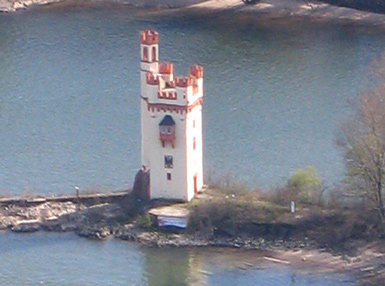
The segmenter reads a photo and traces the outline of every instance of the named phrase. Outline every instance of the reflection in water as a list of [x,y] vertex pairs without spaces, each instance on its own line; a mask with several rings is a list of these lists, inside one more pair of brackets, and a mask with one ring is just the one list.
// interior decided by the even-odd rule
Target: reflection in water
[[146,256],[144,268],[147,278],[147,286],[166,286],[170,285],[191,286],[207,285],[206,282],[206,277],[203,270],[204,266],[204,257],[196,251],[190,251],[186,249],[182,251],[177,249],[151,249],[151,251],[146,252]]
[[185,249],[172,248],[158,249],[151,248],[145,250],[145,257],[144,272],[147,286],[156,286],[179,285],[185,286],[212,285],[228,286],[239,285],[245,286],[250,285],[269,286],[274,285],[311,286],[351,286],[355,283],[346,275],[342,274],[338,274],[330,270],[321,269],[307,268],[305,264],[300,268],[294,266],[277,264],[270,262],[263,258],[264,254],[257,251],[245,251],[232,249],[212,248]]
[[32,234],[20,234],[0,232],[0,285],[23,285],[27,286],[44,285],[53,286],[76,285],[131,286],[232,286],[236,285],[249,286],[284,286],[288,285],[299,286],[353,286],[354,282],[347,275],[330,272],[317,273],[317,269],[299,269],[289,265],[284,266],[266,261],[260,252],[217,248],[153,248],[141,247],[137,244],[113,239],[101,242],[80,238],[73,234],[65,233],[50,233],[40,232]]

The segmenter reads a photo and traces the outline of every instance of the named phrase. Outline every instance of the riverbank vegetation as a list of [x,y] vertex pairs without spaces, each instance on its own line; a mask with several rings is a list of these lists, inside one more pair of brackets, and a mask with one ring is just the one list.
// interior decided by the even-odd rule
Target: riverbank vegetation
[[[217,188],[210,188],[190,205],[189,233],[199,232],[211,239],[219,237],[241,237],[246,240],[252,238],[262,238],[274,244],[281,244],[286,247],[293,248],[301,247],[324,248],[334,252],[344,252],[358,249],[351,244],[364,244],[385,238],[385,233],[380,220],[373,209],[368,208],[359,201],[347,200],[342,189],[330,190],[325,190],[313,167],[308,167],[295,172],[285,185],[269,192],[255,191],[248,191],[244,188],[215,186]],[[295,212],[292,206],[292,202],[295,202]]]
[[361,94],[354,114],[341,124],[337,139],[337,144],[343,151],[347,168],[347,174],[346,181],[348,188],[346,193],[357,200],[361,200],[367,208],[370,208],[376,211],[383,227],[385,220],[384,196],[385,174],[385,52],[374,64],[373,69],[377,77],[377,83],[373,88],[366,91]]

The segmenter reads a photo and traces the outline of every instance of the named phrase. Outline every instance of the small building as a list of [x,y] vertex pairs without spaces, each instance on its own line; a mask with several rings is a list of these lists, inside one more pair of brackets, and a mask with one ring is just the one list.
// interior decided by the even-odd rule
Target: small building
[[184,201],[190,201],[203,185],[202,138],[202,114],[203,92],[203,68],[198,65],[191,66],[188,75],[184,77],[173,75],[173,63],[165,63],[159,62],[159,36],[156,31],[146,30],[140,33],[140,55],[141,61],[140,66],[141,88],[141,145],[143,170],[149,174],[148,198],[153,199],[160,198]]
[[148,213],[156,218],[157,224],[158,227],[165,228],[169,227],[172,228],[186,229],[187,228],[189,212],[185,204],[176,204],[168,206],[163,206],[150,209]]

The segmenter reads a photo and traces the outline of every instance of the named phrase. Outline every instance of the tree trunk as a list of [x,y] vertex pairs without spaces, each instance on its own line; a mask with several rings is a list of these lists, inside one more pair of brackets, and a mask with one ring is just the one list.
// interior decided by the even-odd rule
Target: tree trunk
[[379,210],[381,217],[382,222],[384,222],[385,211],[383,203],[382,194],[382,182],[380,179],[379,182],[377,184],[378,200],[378,204]]

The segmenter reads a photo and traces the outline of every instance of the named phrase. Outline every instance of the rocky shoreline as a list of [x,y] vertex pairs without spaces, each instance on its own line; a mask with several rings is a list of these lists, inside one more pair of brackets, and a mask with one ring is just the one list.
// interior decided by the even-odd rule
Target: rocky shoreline
[[21,232],[51,231],[58,232],[73,232],[82,237],[100,240],[112,238],[135,242],[148,247],[216,247],[237,248],[245,250],[257,250],[269,254],[267,258],[276,263],[291,264],[298,267],[305,266],[315,267],[319,271],[347,271],[354,275],[361,284],[376,283],[385,279],[385,248],[384,241],[380,240],[376,242],[358,241],[351,242],[352,252],[321,247],[318,242],[311,238],[298,235],[291,235],[287,238],[280,236],[243,234],[235,235],[230,235],[214,233],[190,232],[183,230],[173,231],[155,228],[143,228],[137,221],[138,214],[145,214],[152,204],[144,203],[126,192],[108,194],[46,198],[14,199],[0,199],[0,229]]
[[319,21],[351,23],[365,25],[385,26],[385,14],[380,14],[332,5],[316,0],[258,0],[251,4],[246,4],[240,0],[170,0],[166,1],[150,0],[43,0],[0,0],[0,12],[12,12],[33,7],[45,5],[49,5],[53,7],[62,6],[71,6],[88,7],[104,5],[109,6],[114,5],[118,6],[127,5],[138,8],[147,8],[154,9],[158,12],[162,11],[178,16],[195,14],[201,16],[205,15],[219,17],[223,16],[228,19],[229,12],[232,16],[230,21],[244,21],[246,17],[249,21],[249,17],[254,17],[254,19],[279,19],[283,20],[294,19],[310,19]]
[[199,3],[206,0],[168,0],[164,1],[152,0],[0,0],[0,12],[14,12],[20,10],[27,9],[31,7],[54,4],[72,6],[81,6],[106,5],[129,5],[134,7],[145,8],[168,9],[173,8],[177,8],[189,6]]

